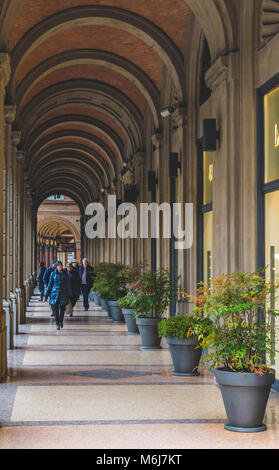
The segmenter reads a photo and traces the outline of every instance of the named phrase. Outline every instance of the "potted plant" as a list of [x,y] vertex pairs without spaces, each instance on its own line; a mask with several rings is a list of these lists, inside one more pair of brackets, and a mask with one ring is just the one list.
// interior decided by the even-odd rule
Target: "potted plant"
[[173,375],[186,376],[194,376],[199,375],[198,367],[202,353],[201,342],[203,338],[209,334],[211,325],[212,323],[210,319],[199,316],[181,315],[167,318],[161,320],[158,327],[159,335],[161,337],[165,337],[168,343],[174,367]]
[[100,276],[98,279],[99,280],[98,289],[101,294],[102,298],[107,301],[108,307],[109,312],[114,322],[119,323],[125,322],[120,306],[118,304],[118,299],[126,295],[127,291],[126,286],[126,282],[123,273],[123,265],[119,263],[105,263],[105,267],[104,265]]
[[270,315],[278,315],[278,311],[268,306],[275,305],[275,293],[278,286],[274,281],[266,282],[262,273],[234,273],[230,275],[223,275],[211,281],[211,289],[202,283],[198,288],[198,305],[193,309],[197,312],[202,313],[211,319],[213,323],[209,335],[204,337],[201,344],[202,348],[210,348],[208,354],[205,359],[214,369],[215,378],[220,387],[228,419],[225,429],[241,432],[258,432],[266,429],[263,419],[271,387],[275,379],[274,371],[267,363],[275,352],[275,343],[274,332],[270,323]]
[[158,334],[158,325],[163,315],[172,302],[177,297],[176,292],[176,278],[175,280],[168,269],[160,269],[156,271],[145,271],[140,278],[137,287],[135,296],[132,303],[132,307],[134,311],[133,315],[136,317],[136,322],[138,326],[142,341],[142,349],[160,349],[161,339]]
[[130,334],[139,334],[139,330],[137,324],[136,325],[136,320],[133,314],[134,311],[132,307],[131,307],[135,298],[135,294],[131,292],[130,292],[125,296],[123,297],[118,300],[118,304],[122,309],[122,313],[125,319],[129,335]]
[[127,293],[126,295],[118,300],[118,304],[122,309],[122,313],[125,319],[129,335],[130,334],[139,334],[138,326],[137,326],[135,317],[133,316],[134,311],[132,308],[132,304],[135,298],[135,293],[137,289],[138,285],[138,280],[141,274],[144,264],[139,264],[131,266],[126,266],[122,271],[123,278],[126,283]]
[[95,281],[90,291],[90,295],[91,294],[93,299],[92,299],[94,302],[96,306],[101,306],[100,298],[100,294],[98,290],[96,288]]
[[95,278],[94,283],[92,288],[96,294],[98,291],[100,303],[102,307],[102,310],[107,311],[108,314],[111,318],[111,316],[108,305],[108,301],[110,297],[110,295],[108,287],[106,282],[107,272],[109,269],[108,263],[103,262],[105,263],[99,263],[95,268]]

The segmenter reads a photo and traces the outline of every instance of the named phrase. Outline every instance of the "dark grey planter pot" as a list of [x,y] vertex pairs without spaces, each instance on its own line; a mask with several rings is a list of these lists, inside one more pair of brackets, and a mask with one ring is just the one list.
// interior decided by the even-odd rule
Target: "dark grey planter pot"
[[158,325],[161,319],[157,318],[137,318],[136,321],[141,337],[142,345],[141,349],[161,349],[161,339],[158,335]]
[[166,339],[168,344],[172,359],[174,368],[173,375],[184,376],[195,376],[199,375],[198,368],[202,353],[202,349],[200,348],[197,349],[198,341],[194,338],[180,339],[173,337],[167,337]]
[[96,306],[100,306],[101,304],[100,299],[100,295],[98,291],[94,291],[96,292],[92,292],[93,296],[93,300]]
[[102,308],[102,310],[107,312],[109,316],[111,316],[109,310],[108,304],[107,301],[101,298],[100,297],[100,301]]
[[119,307],[118,302],[119,301],[108,301],[108,305],[111,315],[113,322],[118,323],[125,323],[125,320],[123,315],[122,314],[122,309]]
[[128,330],[128,334],[139,334],[139,330],[137,325],[136,323],[136,319],[132,316],[133,309],[128,309],[122,308],[122,313],[124,317],[127,327]]
[[255,373],[248,373],[244,374],[227,371],[221,368],[216,368],[214,372],[216,380],[220,387],[228,419],[225,429],[232,431],[249,433],[265,431],[268,428],[263,424],[263,420],[268,399],[271,387],[275,380],[275,374],[266,373],[261,376]]

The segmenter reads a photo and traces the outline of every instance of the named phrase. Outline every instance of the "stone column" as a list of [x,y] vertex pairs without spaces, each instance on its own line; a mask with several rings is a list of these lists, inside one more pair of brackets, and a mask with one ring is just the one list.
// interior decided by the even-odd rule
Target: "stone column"
[[13,288],[13,233],[14,211],[14,174],[12,140],[12,128],[11,130],[12,123],[15,119],[16,111],[16,106],[5,106],[6,135],[6,269],[7,301]]
[[12,131],[11,136],[11,143],[12,147],[11,154],[11,165],[10,172],[11,176],[10,187],[10,241],[10,297],[12,302],[14,319],[14,333],[18,335],[19,329],[19,318],[20,308],[19,299],[16,290],[18,286],[17,284],[18,276],[18,252],[17,239],[18,235],[17,228],[18,204],[17,171],[16,155],[17,151],[17,145],[19,144],[22,132]]
[[26,302],[24,280],[24,223],[24,170],[25,152],[21,151],[16,152],[17,172],[17,199],[18,197],[17,206],[17,251],[18,267],[17,292],[19,301],[20,315],[20,323],[25,323],[25,318]]
[[11,205],[12,193],[12,158],[11,139],[12,123],[15,118],[16,109],[15,106],[4,106],[5,128],[5,152],[3,164],[3,306],[6,313],[7,339],[7,345],[8,349],[13,348],[14,320],[14,316],[12,300],[10,299],[11,283],[11,277],[12,269],[10,264],[12,256],[12,246],[11,242],[12,234],[11,225],[13,218],[13,213]]
[[[10,59],[8,54],[4,53],[0,53],[0,174],[3,175],[3,171],[5,156],[5,148],[4,144],[5,140],[4,131],[4,104],[5,88],[9,80],[11,71],[10,66]],[[6,319],[6,315],[3,309],[3,286],[1,281],[0,284],[0,377],[1,381],[6,375],[7,371],[7,338]],[[0,259],[3,259],[3,221],[1,216],[0,219]],[[3,213],[3,191],[0,190],[0,213]],[[1,262],[0,265],[0,278],[3,277],[3,267]],[[3,178],[2,180],[2,190],[3,190]]]
[[17,157],[16,159],[17,151],[17,147],[20,141],[21,137],[21,132],[13,131],[11,136],[12,148],[12,154],[13,176],[13,226],[12,230],[13,234],[13,267],[12,271],[13,275],[12,284],[12,289],[15,294],[16,289],[18,286],[18,239],[17,241],[18,233],[18,205],[19,203],[18,192],[17,169]]

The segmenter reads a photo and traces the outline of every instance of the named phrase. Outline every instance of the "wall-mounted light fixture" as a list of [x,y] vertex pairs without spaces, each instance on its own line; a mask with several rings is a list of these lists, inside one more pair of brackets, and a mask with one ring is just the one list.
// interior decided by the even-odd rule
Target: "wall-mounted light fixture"
[[148,191],[152,191],[156,190],[156,186],[158,183],[158,179],[157,179],[155,171],[149,171],[148,174]]
[[163,118],[165,118],[169,116],[174,113],[174,112],[176,109],[177,108],[173,106],[169,106],[164,108],[163,108],[160,113]]
[[220,139],[220,133],[221,132],[217,131],[216,124],[216,119],[204,119],[203,122],[203,151],[216,151],[217,149],[217,139]]
[[181,167],[181,162],[179,161],[179,157],[178,153],[170,153],[169,158],[169,177],[172,178],[177,178],[178,174],[178,169],[182,168]]

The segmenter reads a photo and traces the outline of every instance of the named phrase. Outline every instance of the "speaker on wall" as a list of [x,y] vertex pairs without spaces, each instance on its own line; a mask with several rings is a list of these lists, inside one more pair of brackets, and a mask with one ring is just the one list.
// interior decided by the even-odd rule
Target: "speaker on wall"
[[203,122],[203,151],[216,151],[217,147],[216,144],[217,139],[220,137],[220,133],[217,131],[216,126],[216,119],[204,119]]
[[156,190],[156,186],[158,181],[156,175],[155,171],[149,171],[148,174],[148,191],[152,191]]

